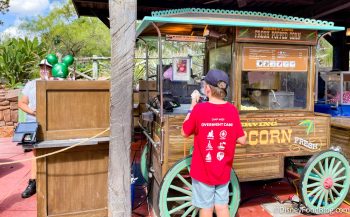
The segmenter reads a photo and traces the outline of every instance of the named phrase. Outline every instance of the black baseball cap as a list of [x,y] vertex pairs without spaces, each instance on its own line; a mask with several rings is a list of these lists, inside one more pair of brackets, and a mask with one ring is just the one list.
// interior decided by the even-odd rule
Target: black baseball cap
[[[229,85],[229,78],[227,74],[223,71],[218,69],[210,69],[204,78],[204,80],[206,83],[215,87],[218,87],[222,89],[226,89]],[[224,82],[225,84],[223,88],[222,82]],[[221,84],[221,85],[218,84],[222,83]]]

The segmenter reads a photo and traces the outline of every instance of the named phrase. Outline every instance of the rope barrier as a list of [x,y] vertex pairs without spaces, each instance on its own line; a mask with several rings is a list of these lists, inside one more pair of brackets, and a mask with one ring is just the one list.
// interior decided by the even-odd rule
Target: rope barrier
[[99,136],[102,135],[110,130],[110,128],[108,128],[103,131],[99,133],[92,137],[88,138],[85,140],[71,146],[64,148],[60,150],[56,151],[43,155],[36,157],[29,158],[15,161],[10,162],[6,162],[0,163],[0,166],[4,165],[15,164],[13,163],[18,163],[35,160],[43,158],[57,154],[68,150],[78,146]]

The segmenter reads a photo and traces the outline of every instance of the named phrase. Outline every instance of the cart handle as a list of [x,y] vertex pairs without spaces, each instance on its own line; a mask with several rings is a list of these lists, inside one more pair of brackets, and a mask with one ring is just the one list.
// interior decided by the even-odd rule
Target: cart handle
[[159,142],[155,142],[151,137],[146,131],[143,131],[143,133],[155,148],[157,148],[161,145],[160,144]]

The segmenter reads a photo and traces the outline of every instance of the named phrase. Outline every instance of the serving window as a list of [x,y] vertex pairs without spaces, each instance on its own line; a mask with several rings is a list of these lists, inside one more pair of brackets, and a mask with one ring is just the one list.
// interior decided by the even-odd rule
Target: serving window
[[342,97],[341,101],[342,99],[342,104],[346,104],[350,105],[350,72],[343,72],[342,75],[342,85],[343,93]]
[[325,84],[326,82],[325,95],[326,101],[328,104],[332,104],[336,105],[341,104],[350,104],[350,72],[330,72],[325,76],[326,78]]
[[308,79],[308,61],[309,53],[307,47],[297,47],[265,45],[254,46],[251,45],[243,47],[242,55],[241,96],[241,110],[291,110],[306,109],[307,105]]

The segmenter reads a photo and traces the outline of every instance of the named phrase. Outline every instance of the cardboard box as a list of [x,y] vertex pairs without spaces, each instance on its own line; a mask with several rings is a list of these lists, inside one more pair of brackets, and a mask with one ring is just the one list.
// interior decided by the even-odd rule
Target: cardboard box
[[157,85],[156,81],[151,81],[139,80],[139,89],[140,91],[144,91],[147,90],[147,86],[148,88],[148,90],[155,91],[157,90]]

